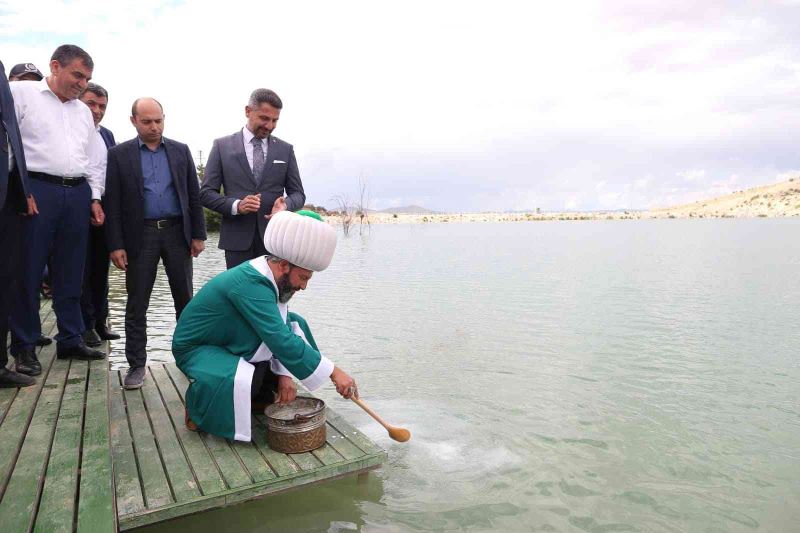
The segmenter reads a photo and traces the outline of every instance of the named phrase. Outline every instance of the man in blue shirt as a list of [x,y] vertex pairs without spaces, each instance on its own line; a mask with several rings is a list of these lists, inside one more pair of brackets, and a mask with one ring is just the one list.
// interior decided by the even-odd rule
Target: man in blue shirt
[[203,252],[206,236],[204,216],[199,199],[199,185],[195,167],[188,146],[163,137],[164,115],[160,103],[151,98],[140,98],[133,103],[131,121],[139,135],[135,138],[109,149],[106,176],[106,240],[112,263],[126,273],[127,301],[125,319],[126,346],[125,353],[130,367],[123,382],[126,389],[141,388],[146,373],[146,315],[159,261],[163,261],[173,299],[177,318],[192,296],[192,258]]

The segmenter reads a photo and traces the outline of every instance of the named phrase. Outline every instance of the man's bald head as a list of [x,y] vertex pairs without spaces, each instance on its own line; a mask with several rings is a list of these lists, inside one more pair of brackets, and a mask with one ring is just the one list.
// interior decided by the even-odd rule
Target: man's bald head
[[146,145],[153,149],[161,143],[164,126],[164,116],[163,109],[160,103],[153,98],[137,98],[132,105],[132,111],[131,122],[136,129],[139,137]]

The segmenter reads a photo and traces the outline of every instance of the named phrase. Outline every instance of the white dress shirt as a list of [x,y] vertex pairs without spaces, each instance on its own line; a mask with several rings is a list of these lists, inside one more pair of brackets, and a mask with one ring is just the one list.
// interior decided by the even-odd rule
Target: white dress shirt
[[[253,150],[252,139],[256,137],[254,135],[246,126],[242,128],[243,136],[243,141],[245,153],[251,170],[253,170]],[[268,141],[269,137],[261,140],[265,163],[266,164],[268,149]],[[238,215],[238,205],[241,200],[235,200],[232,206],[231,213],[233,216]]]
[[38,81],[19,81],[10,84],[27,163],[28,170],[63,177],[85,177],[92,191],[92,199],[100,199],[104,191],[106,154],[105,145],[94,125],[91,112],[85,104],[77,99],[63,102],[51,91],[45,79]]

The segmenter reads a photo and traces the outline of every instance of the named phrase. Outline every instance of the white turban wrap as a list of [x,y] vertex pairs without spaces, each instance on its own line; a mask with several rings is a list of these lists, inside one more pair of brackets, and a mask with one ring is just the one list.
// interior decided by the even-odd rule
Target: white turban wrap
[[321,271],[327,268],[331,261],[335,250],[337,238],[335,229],[323,221],[312,216],[298,214],[287,210],[279,212],[272,216],[267,226],[264,238],[264,244],[267,251],[271,254],[287,261],[294,265],[313,271]]

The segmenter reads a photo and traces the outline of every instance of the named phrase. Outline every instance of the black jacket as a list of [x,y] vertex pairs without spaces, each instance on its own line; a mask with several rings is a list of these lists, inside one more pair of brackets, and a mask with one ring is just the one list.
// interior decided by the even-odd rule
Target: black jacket
[[[21,136],[16,117],[14,102],[6,76],[3,64],[0,60],[0,209],[4,206],[7,199],[20,212],[27,211],[28,183],[28,176]],[[15,161],[15,171],[9,174],[8,163],[8,146],[9,142]]]
[[[109,149],[108,154],[104,208],[106,216],[106,239],[109,252],[124,248],[129,256],[135,257],[141,249],[144,224],[144,182],[138,137]],[[174,186],[178,195],[183,219],[183,230],[187,246],[191,245],[191,239],[206,240],[205,220],[202,207],[199,200],[199,184],[194,163],[187,145],[163,137],[166,153]]]

